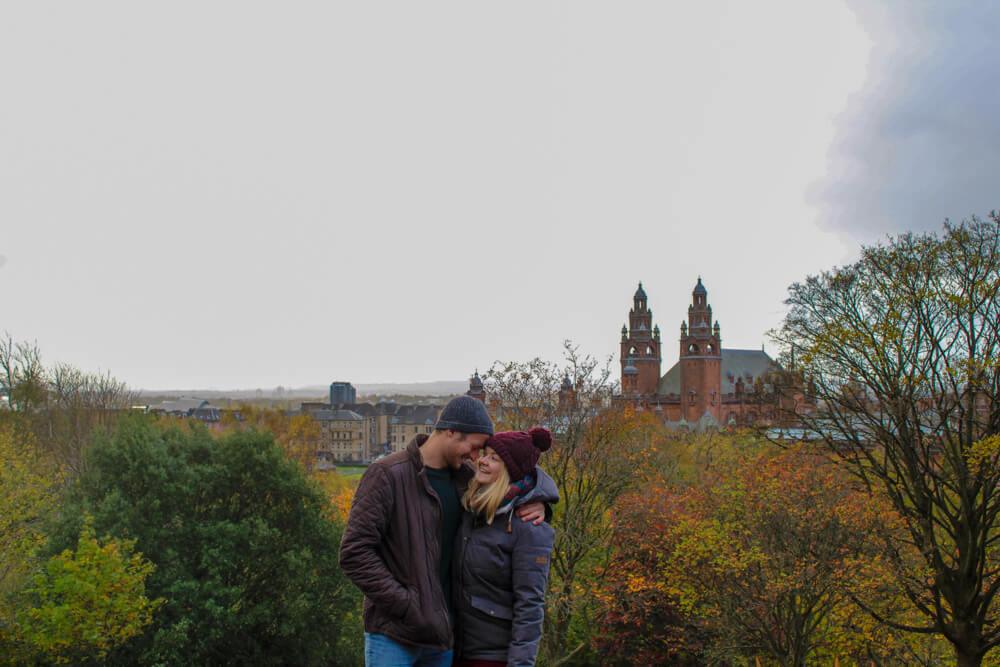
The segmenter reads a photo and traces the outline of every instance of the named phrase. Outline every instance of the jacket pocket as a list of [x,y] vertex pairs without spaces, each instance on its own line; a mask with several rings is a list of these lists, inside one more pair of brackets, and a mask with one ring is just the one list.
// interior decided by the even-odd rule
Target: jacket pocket
[[474,596],[470,596],[470,602],[473,608],[492,618],[497,618],[509,621],[513,619],[513,612],[511,607],[501,605],[485,598]]

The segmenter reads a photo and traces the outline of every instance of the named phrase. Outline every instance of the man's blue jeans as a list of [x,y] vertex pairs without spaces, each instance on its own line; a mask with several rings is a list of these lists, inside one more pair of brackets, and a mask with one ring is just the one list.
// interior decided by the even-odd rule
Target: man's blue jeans
[[381,634],[372,634],[365,632],[365,667],[451,667],[453,656],[453,650],[439,651],[409,646],[401,644]]

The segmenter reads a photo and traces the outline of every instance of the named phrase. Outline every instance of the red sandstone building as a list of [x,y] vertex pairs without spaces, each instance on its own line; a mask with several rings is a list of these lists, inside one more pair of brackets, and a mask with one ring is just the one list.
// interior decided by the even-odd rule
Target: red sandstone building
[[630,404],[657,412],[668,424],[679,426],[713,427],[735,425],[760,425],[773,423],[778,403],[772,382],[779,365],[762,350],[726,349],[721,346],[720,325],[712,320],[712,311],[707,299],[707,291],[699,278],[693,292],[686,322],[681,323],[679,341],[679,360],[661,377],[661,336],[659,327],[654,324],[641,282],[634,296],[627,326],[623,326],[621,332],[621,393],[612,399],[618,404]]

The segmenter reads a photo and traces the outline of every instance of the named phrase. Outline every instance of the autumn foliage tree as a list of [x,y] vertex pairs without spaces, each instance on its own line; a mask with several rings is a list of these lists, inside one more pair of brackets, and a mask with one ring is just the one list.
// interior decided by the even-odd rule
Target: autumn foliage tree
[[[236,412],[227,411],[223,423],[229,429],[255,428],[270,432],[281,446],[288,458],[297,463],[308,473],[314,472],[317,453],[323,446],[323,438],[318,422],[307,413],[290,414],[283,410],[263,408],[244,403],[240,405]],[[239,420],[234,416],[239,414]]]
[[1000,588],[1000,524],[1000,216],[994,212],[989,219],[972,218],[959,224],[946,223],[942,234],[903,234],[877,246],[863,248],[859,261],[809,278],[790,287],[788,315],[775,337],[786,346],[786,365],[817,407],[794,415],[808,438],[819,443],[862,481],[888,498],[906,528],[898,540],[888,545],[895,558],[895,583],[919,620],[905,623],[870,610],[883,622],[901,631],[942,635],[952,644],[959,667],[978,666],[988,651],[1000,644],[1000,617],[995,599]]
[[[107,374],[86,373],[66,364],[44,366],[39,348],[33,343],[16,341],[6,332],[0,339],[0,394],[6,398],[7,409],[0,410],[0,660],[13,660],[15,655],[51,660],[61,659],[62,651],[51,645],[37,645],[25,639],[25,626],[18,622],[16,610],[23,608],[25,587],[37,586],[37,578],[44,575],[44,559],[39,555],[46,543],[45,525],[57,514],[65,485],[86,467],[91,431],[102,426],[111,426],[126,412],[135,394],[124,384]],[[59,615],[58,629],[54,625],[44,632],[38,628],[41,618],[22,619],[36,624],[35,639],[73,632],[81,628],[73,618]],[[116,574],[99,568],[87,574],[96,577]],[[115,585],[116,581],[95,581],[90,582],[95,586]],[[69,581],[62,577],[59,586]]]
[[19,428],[13,419],[0,420],[0,658],[12,640],[16,630],[14,594],[21,590],[40,565],[36,552],[45,542],[45,525],[57,508],[63,480],[51,457],[37,447],[26,430]]
[[86,521],[74,550],[66,550],[50,559],[22,595],[22,605],[18,612],[17,638],[26,646],[26,654],[37,660],[60,663],[67,662],[104,661],[111,649],[143,631],[151,623],[153,613],[164,601],[149,599],[145,593],[146,579],[154,568],[142,555],[133,552],[134,540],[97,539],[90,521]]
[[537,359],[527,362],[496,363],[483,378],[497,430],[524,430],[540,424],[553,430],[555,444],[540,463],[559,486],[561,498],[554,508],[555,544],[551,562],[542,655],[551,664],[584,664],[588,659],[594,591],[597,574],[608,560],[609,511],[619,496],[636,487],[651,469],[668,476],[676,462],[666,448],[666,434],[659,422],[648,413],[610,407],[612,389],[609,366],[579,353],[576,347],[566,342],[564,365]]
[[730,440],[730,448],[710,466],[703,465],[695,482],[686,486],[652,484],[622,498],[614,514],[614,548],[617,556],[609,566],[600,595],[605,631],[598,643],[607,656],[629,655],[643,664],[680,664],[698,659],[726,663],[758,658],[769,664],[799,667],[822,652],[847,658],[838,647],[848,629],[838,623],[851,615],[853,597],[864,594],[865,582],[880,576],[881,562],[873,535],[887,529],[881,506],[866,492],[856,489],[841,471],[822,458],[797,448],[783,451],[728,436],[714,436]]

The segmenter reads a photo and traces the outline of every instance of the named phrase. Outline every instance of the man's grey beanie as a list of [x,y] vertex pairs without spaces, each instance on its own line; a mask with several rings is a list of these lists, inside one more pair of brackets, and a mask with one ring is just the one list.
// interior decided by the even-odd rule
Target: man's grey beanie
[[481,433],[493,436],[494,432],[493,424],[484,404],[479,400],[469,396],[461,396],[450,401],[442,411],[434,429],[444,430],[448,429],[466,433]]

